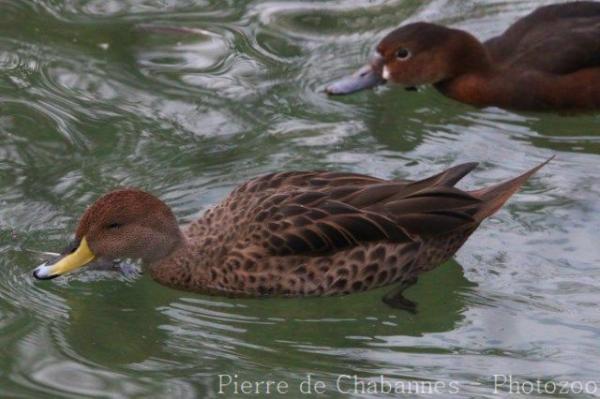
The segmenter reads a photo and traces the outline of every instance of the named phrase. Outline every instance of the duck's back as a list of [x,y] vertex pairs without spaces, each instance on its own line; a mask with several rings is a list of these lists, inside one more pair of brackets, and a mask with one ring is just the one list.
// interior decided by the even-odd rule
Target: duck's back
[[451,168],[439,174],[419,181],[385,180],[360,174],[328,172],[291,172],[270,174],[253,179],[235,189],[227,198],[188,226],[185,232],[188,243],[188,252],[177,268],[167,267],[163,277],[159,269],[154,269],[154,278],[167,284],[197,291],[233,295],[335,295],[364,290],[410,279],[447,259],[459,248],[480,221],[474,217],[484,202],[452,186],[477,165],[470,163]]
[[600,67],[600,2],[581,1],[547,6],[539,8],[514,24],[501,35],[488,40],[484,44],[494,62],[504,68],[512,68],[525,69],[557,74],[566,74],[587,68]]

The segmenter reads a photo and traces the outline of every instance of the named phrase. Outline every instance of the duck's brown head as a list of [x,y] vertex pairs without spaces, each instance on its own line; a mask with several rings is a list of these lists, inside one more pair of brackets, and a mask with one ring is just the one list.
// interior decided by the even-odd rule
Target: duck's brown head
[[79,222],[73,243],[67,247],[56,261],[40,265],[32,272],[36,279],[50,279],[76,269],[97,260],[111,260],[119,258],[141,259],[146,262],[154,262],[167,256],[182,242],[183,238],[174,215],[167,205],[157,198],[143,191],[132,189],[125,189],[108,193],[100,198],[86,210]]
[[488,68],[490,64],[489,56],[480,42],[467,32],[429,23],[420,22],[406,25],[395,30],[382,39],[376,48],[376,52],[368,66],[362,68],[352,76],[344,78],[328,86],[326,92],[333,95],[349,94],[361,90],[373,87],[388,81],[408,88],[412,88],[422,85],[439,83],[453,78],[465,73]]

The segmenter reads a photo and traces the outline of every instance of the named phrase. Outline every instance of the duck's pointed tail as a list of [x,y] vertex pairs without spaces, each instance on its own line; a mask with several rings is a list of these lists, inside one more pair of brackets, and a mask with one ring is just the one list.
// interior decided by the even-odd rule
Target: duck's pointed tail
[[490,216],[500,209],[504,204],[527,180],[530,177],[554,158],[553,156],[542,163],[519,176],[510,180],[493,186],[478,190],[469,192],[473,196],[481,200],[482,204],[479,208],[474,216],[476,220],[481,221]]

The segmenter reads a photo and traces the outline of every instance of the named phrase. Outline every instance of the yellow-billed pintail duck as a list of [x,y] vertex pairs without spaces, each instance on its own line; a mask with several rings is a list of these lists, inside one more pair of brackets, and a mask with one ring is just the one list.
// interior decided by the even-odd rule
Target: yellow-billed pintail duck
[[385,180],[361,174],[328,172],[288,172],[271,174],[253,179],[235,189],[225,200],[185,227],[180,228],[174,215],[166,204],[152,195],[136,189],[121,189],[102,196],[84,212],[77,227],[74,240],[56,261],[39,265],[32,274],[38,279],[51,279],[90,263],[125,258],[141,259],[157,282],[174,288],[227,296],[321,296],[347,294],[397,283],[399,288],[397,295],[385,297],[388,303],[411,310],[415,305],[402,297],[401,291],[416,281],[417,276],[448,260],[463,244],[484,219],[496,212],[527,179],[546,163],[542,164],[511,180],[475,191],[463,191],[453,186],[476,167],[477,163],[466,163],[419,181]]

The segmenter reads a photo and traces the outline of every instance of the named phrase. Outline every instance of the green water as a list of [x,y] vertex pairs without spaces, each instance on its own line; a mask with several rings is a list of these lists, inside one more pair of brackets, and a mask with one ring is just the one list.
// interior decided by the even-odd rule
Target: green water
[[[517,18],[543,3],[539,1],[374,1],[45,0],[0,0],[0,398],[75,397],[239,397],[230,385],[219,395],[219,374],[237,375],[239,381],[287,381],[289,390],[285,397],[304,397],[298,389],[309,373],[326,387],[320,397],[387,397],[384,393],[341,392],[353,389],[352,384],[335,387],[340,375],[356,375],[367,382],[384,378],[388,382],[434,381],[459,384],[458,397],[492,397],[494,392],[494,374],[511,374],[515,380],[597,382],[600,395],[600,250],[598,244],[600,177],[600,118],[594,115],[570,117],[472,108],[446,99],[430,88],[415,94],[388,88],[344,98],[327,98],[320,91],[326,83],[360,66],[382,35],[405,20],[426,19],[465,28],[483,39],[499,33]],[[41,258],[28,250],[59,250],[66,244],[84,207],[101,194],[117,186],[136,186],[152,192],[167,202],[183,222],[191,220],[247,178],[270,171],[315,168],[361,172],[388,178],[418,178],[464,161],[481,161],[481,166],[461,185],[471,189],[515,175],[556,153],[556,159],[527,184],[502,211],[484,223],[452,261],[423,277],[407,294],[420,305],[416,315],[389,308],[379,300],[387,289],[339,298],[277,300],[234,300],[175,291],[154,283],[148,275],[85,271],[48,282],[33,281],[30,274]],[[196,28],[187,33],[157,27]],[[563,396],[582,396],[575,391]]]

